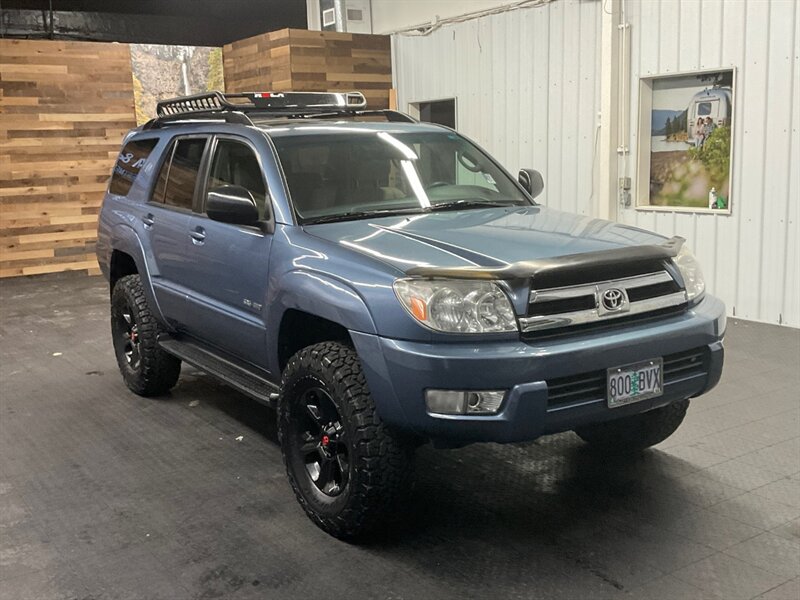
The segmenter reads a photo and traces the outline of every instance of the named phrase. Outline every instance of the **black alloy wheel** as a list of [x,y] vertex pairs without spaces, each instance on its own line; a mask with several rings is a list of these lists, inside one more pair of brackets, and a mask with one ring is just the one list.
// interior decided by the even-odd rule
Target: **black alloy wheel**
[[381,529],[400,513],[400,499],[410,488],[414,446],[409,440],[389,428],[381,421],[366,383],[358,356],[353,348],[337,342],[322,342],[302,349],[291,358],[283,372],[281,394],[278,403],[278,435],[289,481],[300,504],[310,519],[323,530],[339,538],[351,540]]
[[129,306],[123,311],[118,315],[116,327],[117,335],[122,337],[121,343],[123,347],[123,351],[127,364],[131,369],[136,370],[140,367],[141,361],[141,341],[139,335],[139,327],[135,320]]
[[345,491],[350,477],[350,464],[346,433],[337,410],[328,392],[316,382],[311,383],[299,396],[299,401],[295,403],[290,411],[290,439],[299,446],[298,456],[302,458],[308,476],[315,487],[326,496],[335,497]]
[[119,368],[125,382],[132,391],[143,396],[156,396],[168,392],[176,383],[180,374],[181,364],[180,360],[162,350],[157,341],[162,329],[152,312],[146,298],[140,276],[135,274],[123,277],[115,283],[112,293],[111,304],[111,324],[113,345]]

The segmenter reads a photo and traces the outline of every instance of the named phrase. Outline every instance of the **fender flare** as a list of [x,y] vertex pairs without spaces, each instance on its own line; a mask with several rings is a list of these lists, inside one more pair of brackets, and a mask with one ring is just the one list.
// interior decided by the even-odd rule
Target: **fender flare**
[[278,288],[270,289],[268,300],[269,312],[267,320],[267,331],[276,333],[270,341],[269,362],[273,369],[278,372],[278,332],[285,313],[289,310],[298,310],[337,323],[348,330],[376,334],[377,330],[372,316],[362,296],[346,281],[321,272],[304,269],[298,269],[283,273],[280,277],[273,278],[271,283],[278,283]]
[[350,330],[376,334],[377,330],[372,315],[363,298],[349,282],[325,273],[303,269],[296,269],[282,274],[280,278],[272,281],[279,281],[279,287],[270,293],[270,305],[272,309],[268,324],[268,331],[276,331],[286,311],[292,309],[303,311],[339,324]]
[[110,231],[110,246],[113,251],[123,252],[132,257],[140,276],[147,301],[157,318],[163,325],[168,326],[157,300],[152,283],[152,275],[157,273],[157,267],[151,270],[147,261],[144,247],[136,231],[127,224],[115,224]]

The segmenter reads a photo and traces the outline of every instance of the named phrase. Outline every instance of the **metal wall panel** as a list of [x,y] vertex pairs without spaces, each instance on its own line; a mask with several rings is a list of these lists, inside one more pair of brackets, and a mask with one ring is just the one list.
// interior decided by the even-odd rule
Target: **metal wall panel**
[[626,19],[632,24],[631,83],[631,155],[628,171],[635,185],[648,185],[636,180],[638,80],[647,76],[704,69],[736,67],[731,215],[649,212],[631,208],[620,211],[620,221],[666,234],[685,236],[703,265],[710,290],[724,299],[731,314],[749,319],[800,326],[800,270],[798,242],[800,215],[800,120],[798,116],[800,76],[800,11],[795,0],[653,0],[646,2],[626,2]]
[[[661,233],[685,236],[703,264],[710,291],[724,299],[731,314],[749,319],[800,326],[800,72],[800,4],[794,0],[649,0],[645,2],[625,1],[626,19],[631,23],[630,152],[626,170],[636,186],[636,167],[639,77],[703,69],[736,67],[736,104],[732,182],[732,215],[696,214],[619,209],[619,221]],[[393,36],[394,75],[400,109],[407,110],[410,102],[457,97],[457,128],[492,152],[512,173],[521,167],[533,167],[543,172],[546,186],[542,201],[552,207],[593,216],[599,166],[596,158],[600,76],[600,1],[560,0],[547,5],[488,17],[445,27],[426,37]]]
[[394,75],[400,110],[408,110],[408,103],[453,97],[457,99],[457,128],[491,152],[513,173],[524,166],[542,171],[546,185],[541,201],[551,206],[583,214],[592,214],[592,195],[596,189],[593,159],[599,97],[599,2],[564,0],[542,6],[514,11],[444,27],[428,36],[393,36]]

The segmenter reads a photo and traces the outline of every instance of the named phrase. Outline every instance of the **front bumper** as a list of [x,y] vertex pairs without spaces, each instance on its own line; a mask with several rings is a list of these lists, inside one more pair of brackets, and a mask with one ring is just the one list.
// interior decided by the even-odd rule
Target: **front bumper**
[[[391,426],[426,438],[454,443],[523,441],[593,423],[643,412],[675,401],[700,395],[714,387],[720,379],[723,361],[722,339],[725,326],[725,306],[717,299],[707,295],[700,303],[682,314],[647,323],[632,324],[608,331],[580,334],[539,341],[508,341],[483,344],[433,344],[390,339],[356,332],[351,333],[381,418]],[[591,397],[572,402],[556,403],[549,390],[547,382],[562,381],[603,372],[608,368],[656,357],[680,356],[693,350],[702,356],[702,363],[666,378],[663,396],[612,409],[608,408],[604,397]],[[431,415],[425,410],[424,391],[429,388],[463,390],[509,389],[499,414],[489,416]]]

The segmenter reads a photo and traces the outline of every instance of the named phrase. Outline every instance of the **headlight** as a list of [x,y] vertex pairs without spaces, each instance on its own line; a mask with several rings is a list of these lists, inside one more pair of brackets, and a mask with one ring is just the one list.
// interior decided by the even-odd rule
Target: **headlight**
[[684,244],[678,254],[673,260],[680,271],[684,281],[688,301],[698,298],[705,292],[705,284],[702,272],[698,262],[688,247]]
[[418,321],[429,328],[439,331],[457,333],[484,333],[518,331],[514,310],[509,299],[502,289],[496,283],[481,281],[401,279],[394,282],[394,289],[399,299],[408,312]]

